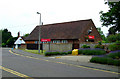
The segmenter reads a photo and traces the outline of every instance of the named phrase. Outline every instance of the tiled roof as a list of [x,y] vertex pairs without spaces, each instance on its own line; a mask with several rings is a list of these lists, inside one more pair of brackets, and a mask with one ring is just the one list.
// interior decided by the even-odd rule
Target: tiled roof
[[[90,26],[92,22],[92,25],[94,25],[91,19],[87,19],[89,20],[83,20],[75,21],[60,23],[53,24],[43,25],[41,27],[41,38],[46,39],[79,39],[82,35],[85,29],[92,26]],[[36,26],[35,28],[28,37],[25,38],[25,40],[38,40],[39,32],[39,26]]]

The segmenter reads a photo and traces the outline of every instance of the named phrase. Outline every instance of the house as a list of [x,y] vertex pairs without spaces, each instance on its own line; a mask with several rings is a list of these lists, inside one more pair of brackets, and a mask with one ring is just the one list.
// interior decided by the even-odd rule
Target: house
[[23,37],[20,36],[20,32],[18,32],[18,37],[16,41],[14,42],[15,46],[15,49],[24,48],[26,48],[25,41],[24,42]]
[[[69,22],[59,23],[44,25],[41,26],[41,39],[48,39],[51,41],[49,42],[41,42],[41,49],[46,50],[53,50],[64,51],[69,50],[76,49],[80,48],[83,44],[87,44],[92,46],[96,44],[97,42],[102,40],[102,39],[93,22],[91,19],[87,19],[89,20],[83,20],[73,21]],[[29,36],[25,38],[26,46],[27,49],[38,49],[38,45],[39,33],[39,26],[36,26],[32,32],[31,32]]]

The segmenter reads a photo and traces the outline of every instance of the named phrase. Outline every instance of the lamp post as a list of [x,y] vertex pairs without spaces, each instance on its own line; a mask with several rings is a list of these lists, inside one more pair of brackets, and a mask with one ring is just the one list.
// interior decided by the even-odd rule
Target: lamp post
[[40,39],[41,33],[40,34],[41,30],[41,13],[37,12],[37,14],[40,14],[39,26],[39,38],[38,49],[39,54],[40,52],[40,41],[41,37]]

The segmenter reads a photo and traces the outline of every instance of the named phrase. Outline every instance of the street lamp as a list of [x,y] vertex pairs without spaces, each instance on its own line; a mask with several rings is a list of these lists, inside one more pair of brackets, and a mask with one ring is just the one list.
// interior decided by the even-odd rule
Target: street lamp
[[40,52],[40,40],[41,32],[40,34],[41,30],[41,13],[37,12],[37,14],[40,14],[40,18],[39,25],[39,38],[38,49],[39,54]]

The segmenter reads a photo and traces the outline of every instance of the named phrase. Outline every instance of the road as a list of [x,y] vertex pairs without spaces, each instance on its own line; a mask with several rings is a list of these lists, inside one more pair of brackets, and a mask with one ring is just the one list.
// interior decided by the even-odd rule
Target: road
[[[60,63],[56,61],[52,62],[53,61],[48,59],[50,58],[47,58],[47,61],[45,57],[41,57],[41,59],[39,59],[21,55],[21,56],[17,54],[14,54],[9,51],[11,49],[2,49],[2,76],[5,77],[33,77],[34,79],[38,77],[38,78],[43,77],[80,77],[78,78],[83,77],[105,77],[105,78],[106,79],[106,77],[111,77],[111,78],[113,77],[118,77],[118,74],[114,73],[108,73],[110,72],[101,71],[96,69],[92,70],[94,69],[85,68],[80,66],[72,65],[71,63],[71,65],[64,63]],[[111,79],[109,78],[107,78],[109,79]]]

